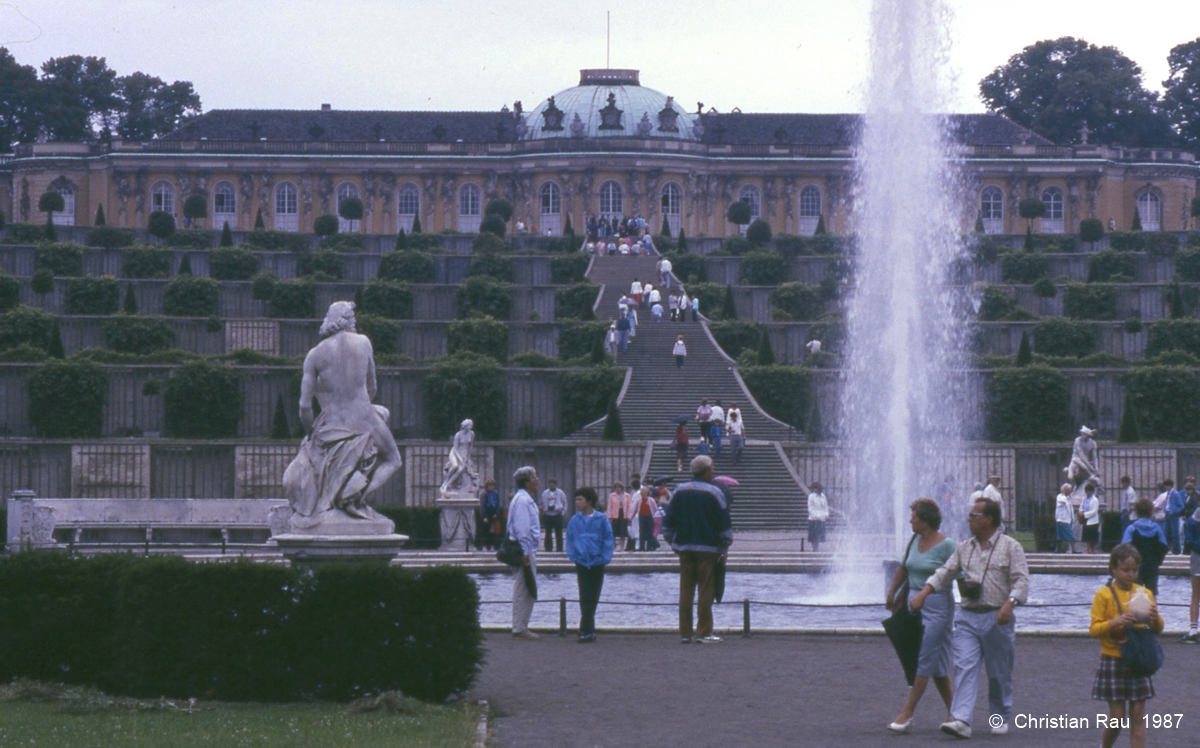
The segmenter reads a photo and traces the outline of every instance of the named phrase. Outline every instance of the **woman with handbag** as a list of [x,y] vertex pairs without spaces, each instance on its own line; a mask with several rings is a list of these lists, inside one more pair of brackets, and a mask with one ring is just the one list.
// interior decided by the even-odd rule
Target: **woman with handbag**
[[[932,679],[947,708],[947,721],[954,719],[949,714],[952,700],[951,661],[954,602],[949,586],[945,591],[928,595],[921,609],[924,632],[921,640],[916,674],[901,712],[887,728],[893,732],[905,734],[912,732],[915,709]],[[939,532],[942,517],[939,506],[932,499],[920,498],[910,506],[912,511],[910,523],[914,533],[901,564],[895,574],[887,594],[887,607],[890,612],[908,604],[908,599],[921,591],[930,575],[945,563],[956,550],[956,543]]]
[[[1141,660],[1138,644],[1148,644],[1152,650],[1156,642],[1145,642],[1146,638],[1163,630],[1164,622],[1156,606],[1153,593],[1145,587],[1135,584],[1141,563],[1140,553],[1132,544],[1120,544],[1110,554],[1110,573],[1113,580],[1097,591],[1091,610],[1090,635],[1101,640],[1101,661],[1093,686],[1092,699],[1109,702],[1111,716],[1115,721],[1128,717],[1131,748],[1145,748],[1145,701],[1155,695],[1151,671],[1158,668]],[[1122,731],[1120,726],[1107,726],[1103,732],[1102,747],[1112,748]],[[1139,598],[1144,597],[1149,605],[1139,605]],[[1157,652],[1161,663],[1161,648]]]

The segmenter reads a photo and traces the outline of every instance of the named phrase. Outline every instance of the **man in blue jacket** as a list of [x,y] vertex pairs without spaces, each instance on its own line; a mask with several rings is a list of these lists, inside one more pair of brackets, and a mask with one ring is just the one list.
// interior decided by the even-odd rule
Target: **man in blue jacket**
[[1195,492],[1195,480],[1194,476],[1188,476],[1185,480],[1184,488],[1172,490],[1169,495],[1166,505],[1166,537],[1171,553],[1178,555],[1181,551],[1181,524],[1189,490],[1193,493]]
[[596,641],[595,624],[595,614],[603,585],[605,568],[611,561],[614,549],[614,536],[608,517],[603,513],[596,511],[598,497],[595,489],[584,487],[575,492],[576,513],[572,516],[567,526],[565,551],[568,558],[575,563],[580,600],[581,618],[578,637],[579,643],[590,643]]
[[[678,486],[669,503],[663,522],[664,536],[678,555],[680,563],[679,629],[682,643],[717,643],[722,640],[713,634],[712,606],[715,594],[716,567],[719,560],[724,560],[733,539],[727,497],[723,488],[713,482],[713,463],[710,457],[702,454],[691,461],[692,480]],[[699,619],[693,632],[692,603],[698,587],[697,610]]]

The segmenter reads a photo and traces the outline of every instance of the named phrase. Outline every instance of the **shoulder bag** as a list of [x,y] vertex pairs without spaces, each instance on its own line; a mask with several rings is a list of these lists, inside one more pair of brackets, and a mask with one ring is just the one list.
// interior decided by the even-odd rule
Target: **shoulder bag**
[[[1129,625],[1125,627],[1126,640],[1119,645],[1122,659],[1127,670],[1134,676],[1152,676],[1160,669],[1165,659],[1165,654],[1154,633],[1147,627]],[[1119,616],[1124,612],[1111,581],[1108,586],[1116,604]]]

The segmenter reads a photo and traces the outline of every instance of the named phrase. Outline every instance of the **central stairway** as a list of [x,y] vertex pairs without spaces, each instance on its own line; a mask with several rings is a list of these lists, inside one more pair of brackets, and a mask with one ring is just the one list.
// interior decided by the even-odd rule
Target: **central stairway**
[[[675,453],[670,446],[676,417],[689,416],[688,431],[694,457],[700,435],[693,416],[702,399],[720,402],[724,409],[737,402],[745,424],[748,444],[739,464],[734,464],[726,442],[720,456],[714,456],[716,474],[734,477],[741,485],[732,491],[735,499],[731,513],[737,530],[798,529],[804,525],[806,492],[776,443],[803,440],[801,433],[763,413],[752,400],[736,372],[736,366],[716,345],[702,322],[670,322],[667,312],[663,321],[655,324],[647,311],[639,309],[639,323],[625,353],[617,353],[617,365],[633,370],[618,408],[626,440],[654,442],[648,477],[671,475],[677,481],[687,478],[688,464],[684,464],[682,473],[677,472]],[[588,275],[593,284],[606,286],[595,315],[599,320],[615,319],[618,313],[617,300],[628,291],[634,278],[657,284],[656,257],[617,257],[596,257]],[[689,351],[683,368],[677,368],[672,349],[678,335],[682,335]],[[576,432],[576,438],[600,439],[604,424],[603,419]]]

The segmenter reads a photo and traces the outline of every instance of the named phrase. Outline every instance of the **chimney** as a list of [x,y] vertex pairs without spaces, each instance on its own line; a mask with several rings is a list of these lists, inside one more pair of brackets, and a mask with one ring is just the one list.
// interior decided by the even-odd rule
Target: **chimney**
[[322,103],[321,106],[321,110],[322,112],[326,112],[331,111],[331,104],[327,103]]

